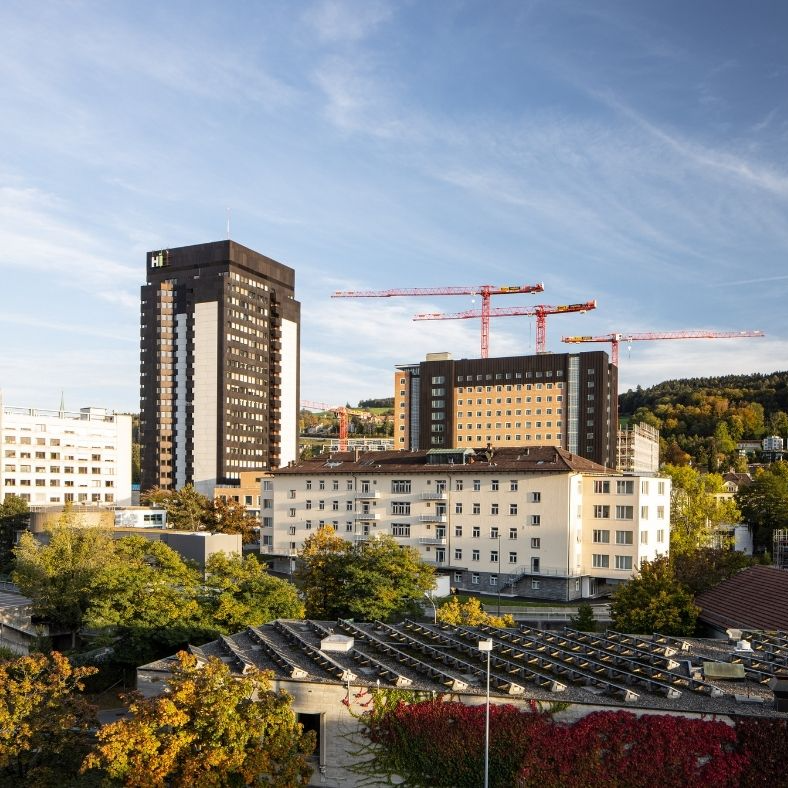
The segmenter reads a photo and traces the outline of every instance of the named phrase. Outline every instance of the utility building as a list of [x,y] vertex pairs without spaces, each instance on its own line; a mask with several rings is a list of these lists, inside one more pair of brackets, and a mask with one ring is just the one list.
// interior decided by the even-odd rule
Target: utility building
[[440,448],[466,448],[528,446],[556,446],[610,468],[615,468],[618,416],[617,368],[611,364],[605,351],[542,355],[453,360],[448,353],[428,354],[426,360],[418,364],[398,366],[395,375],[395,448],[409,450]]
[[230,240],[147,253],[147,282],[141,289],[141,396],[142,490],[157,486],[175,490],[192,483],[201,493],[212,496],[217,484],[238,484],[242,471],[274,469],[296,458],[299,387],[300,307],[294,296],[295,270]]

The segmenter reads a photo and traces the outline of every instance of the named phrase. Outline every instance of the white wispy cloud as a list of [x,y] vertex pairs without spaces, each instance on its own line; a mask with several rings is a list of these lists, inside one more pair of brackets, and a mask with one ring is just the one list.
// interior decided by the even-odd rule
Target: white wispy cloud
[[[34,188],[20,188],[12,186],[0,186],[0,267],[57,276],[61,284],[91,292],[100,297],[123,302],[122,288],[130,288],[139,282],[139,270],[121,263],[102,251],[102,243],[83,229],[84,221],[69,215],[69,206],[58,197]],[[131,305],[127,298],[124,304]]]
[[367,37],[393,17],[393,9],[390,3],[374,0],[323,0],[314,3],[304,15],[305,22],[316,32],[320,39],[327,42],[357,42]]

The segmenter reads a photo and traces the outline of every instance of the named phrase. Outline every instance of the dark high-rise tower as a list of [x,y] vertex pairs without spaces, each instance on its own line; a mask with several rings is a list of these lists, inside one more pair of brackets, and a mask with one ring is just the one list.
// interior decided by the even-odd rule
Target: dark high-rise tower
[[294,299],[294,270],[232,241],[228,240],[147,253],[147,282],[141,289],[141,394],[142,490],[157,486],[176,489],[190,483],[209,496],[217,483],[232,483],[243,470],[277,468],[296,457],[299,390],[300,303]]

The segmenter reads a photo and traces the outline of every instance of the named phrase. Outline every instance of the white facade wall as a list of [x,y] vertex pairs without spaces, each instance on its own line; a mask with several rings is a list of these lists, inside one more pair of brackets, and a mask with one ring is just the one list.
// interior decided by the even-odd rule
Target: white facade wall
[[285,466],[298,457],[298,415],[300,406],[298,392],[299,327],[294,321],[282,319],[281,324],[281,354],[280,397],[281,406],[280,439],[280,466]]
[[[194,314],[193,417],[193,483],[196,490],[205,496],[211,496],[217,481],[216,477],[218,437],[217,432],[218,404],[218,303],[213,301],[195,304]],[[185,430],[186,423],[178,425],[180,431]],[[176,478],[181,478],[181,471],[176,469]]]
[[584,481],[583,514],[584,529],[583,562],[590,576],[610,580],[625,580],[630,578],[644,560],[652,560],[658,556],[668,554],[670,535],[670,480],[662,477],[646,477],[634,475],[612,476],[585,476]]
[[[365,540],[384,533],[393,535],[399,543],[417,548],[426,562],[451,574],[453,583],[488,594],[512,583],[514,578],[530,576],[530,589],[537,593],[544,577],[574,580],[579,594],[583,577],[617,581],[628,579],[643,560],[668,551],[670,481],[653,477],[588,475],[577,472],[544,473],[479,470],[479,466],[436,466],[427,473],[399,475],[391,472],[339,473],[325,467],[316,472],[274,474],[272,489],[262,495],[270,501],[271,520],[263,519],[262,550],[275,555],[295,556],[306,538],[323,525],[332,525],[339,535],[351,541]],[[610,541],[602,546],[593,544],[594,530],[608,529]],[[593,554],[608,554],[608,567],[594,567]],[[599,505],[608,506],[609,517],[603,520],[594,517]],[[609,493],[595,493],[594,481],[607,482]],[[627,480],[623,489],[632,493],[617,493],[617,482]],[[619,537],[625,543],[616,544],[617,530],[630,533]]]
[[58,504],[68,502],[113,506],[131,504],[131,416],[110,413],[104,409],[88,408],[75,412],[6,407],[0,402],[0,444],[3,456],[0,466],[0,501],[12,494],[23,498],[32,506]]

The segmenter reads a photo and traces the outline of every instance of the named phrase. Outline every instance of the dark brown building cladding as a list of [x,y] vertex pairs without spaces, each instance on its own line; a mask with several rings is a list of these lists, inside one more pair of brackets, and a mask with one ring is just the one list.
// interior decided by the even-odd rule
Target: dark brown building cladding
[[147,282],[141,289],[141,399],[142,489],[158,486],[172,488],[191,483],[211,493],[214,484],[234,482],[244,470],[276,467],[295,456],[298,391],[300,304],[294,299],[294,270],[232,241],[228,240],[147,253]]
[[404,415],[411,425],[419,425],[408,444],[397,448],[421,449],[436,448],[474,448],[491,443],[498,446],[553,444],[609,467],[615,467],[616,438],[618,425],[617,394],[617,369],[610,364],[606,352],[597,352],[569,354],[547,354],[481,359],[433,358],[410,367],[410,412]]

